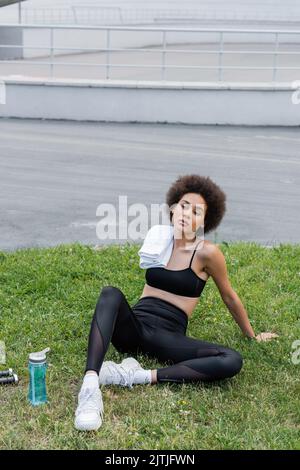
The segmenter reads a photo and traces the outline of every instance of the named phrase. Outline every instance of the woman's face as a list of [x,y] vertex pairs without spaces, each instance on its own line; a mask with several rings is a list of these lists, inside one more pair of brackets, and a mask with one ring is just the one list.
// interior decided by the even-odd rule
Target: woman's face
[[172,222],[177,233],[182,233],[183,237],[194,240],[196,232],[199,228],[199,227],[204,226],[204,219],[207,207],[206,203],[204,199],[201,195],[194,193],[186,193],[180,200],[179,202],[170,208],[173,213]]

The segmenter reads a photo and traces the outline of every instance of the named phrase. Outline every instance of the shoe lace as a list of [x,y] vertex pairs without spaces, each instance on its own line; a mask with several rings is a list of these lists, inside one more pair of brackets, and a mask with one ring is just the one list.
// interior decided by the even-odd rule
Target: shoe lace
[[93,388],[86,388],[80,395],[79,405],[77,409],[77,414],[83,411],[96,411],[100,412],[101,417],[103,416],[103,412],[102,401],[100,398],[100,408],[99,405],[99,398],[97,395],[97,389]]
[[133,388],[133,384],[134,370],[132,369],[126,369],[121,366],[123,365],[118,365],[118,367],[113,366],[113,373],[118,374],[118,375],[120,379],[120,385],[124,386],[128,386],[129,388]]

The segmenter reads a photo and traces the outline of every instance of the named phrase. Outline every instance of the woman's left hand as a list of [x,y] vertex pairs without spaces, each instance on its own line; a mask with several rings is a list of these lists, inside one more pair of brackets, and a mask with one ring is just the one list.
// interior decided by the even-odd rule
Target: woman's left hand
[[264,332],[255,336],[255,338],[258,342],[265,341],[269,341],[273,338],[280,336],[274,333],[268,332]]

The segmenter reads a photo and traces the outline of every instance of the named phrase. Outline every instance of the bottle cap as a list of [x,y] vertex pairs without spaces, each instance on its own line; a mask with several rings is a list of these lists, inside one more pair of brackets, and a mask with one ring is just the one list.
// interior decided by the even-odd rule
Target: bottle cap
[[29,354],[29,359],[31,362],[40,363],[45,362],[46,360],[46,353],[50,351],[50,348],[48,347],[43,350],[38,352],[34,352]]

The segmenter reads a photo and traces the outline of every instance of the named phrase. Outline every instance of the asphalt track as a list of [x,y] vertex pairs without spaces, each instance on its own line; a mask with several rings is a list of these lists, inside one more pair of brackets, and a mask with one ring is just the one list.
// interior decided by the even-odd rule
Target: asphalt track
[[[217,231],[207,235],[208,239],[216,241],[255,241],[264,245],[272,245],[282,243],[299,243],[300,233],[299,202],[300,198],[300,139],[299,128],[270,127],[239,127],[159,124],[109,123],[89,123],[60,121],[0,119],[0,250],[8,250],[36,246],[53,246],[60,243],[77,241],[93,245],[101,245],[105,243],[124,243],[126,239],[119,238],[106,240],[97,238],[96,227],[101,218],[95,214],[99,204],[110,203],[118,209],[119,195],[127,196],[127,206],[136,203],[145,204],[148,209],[151,203],[163,204],[167,188],[179,175],[195,173],[211,177],[227,194],[227,210],[223,220]],[[133,240],[129,236],[126,241],[139,243],[143,240]]]

